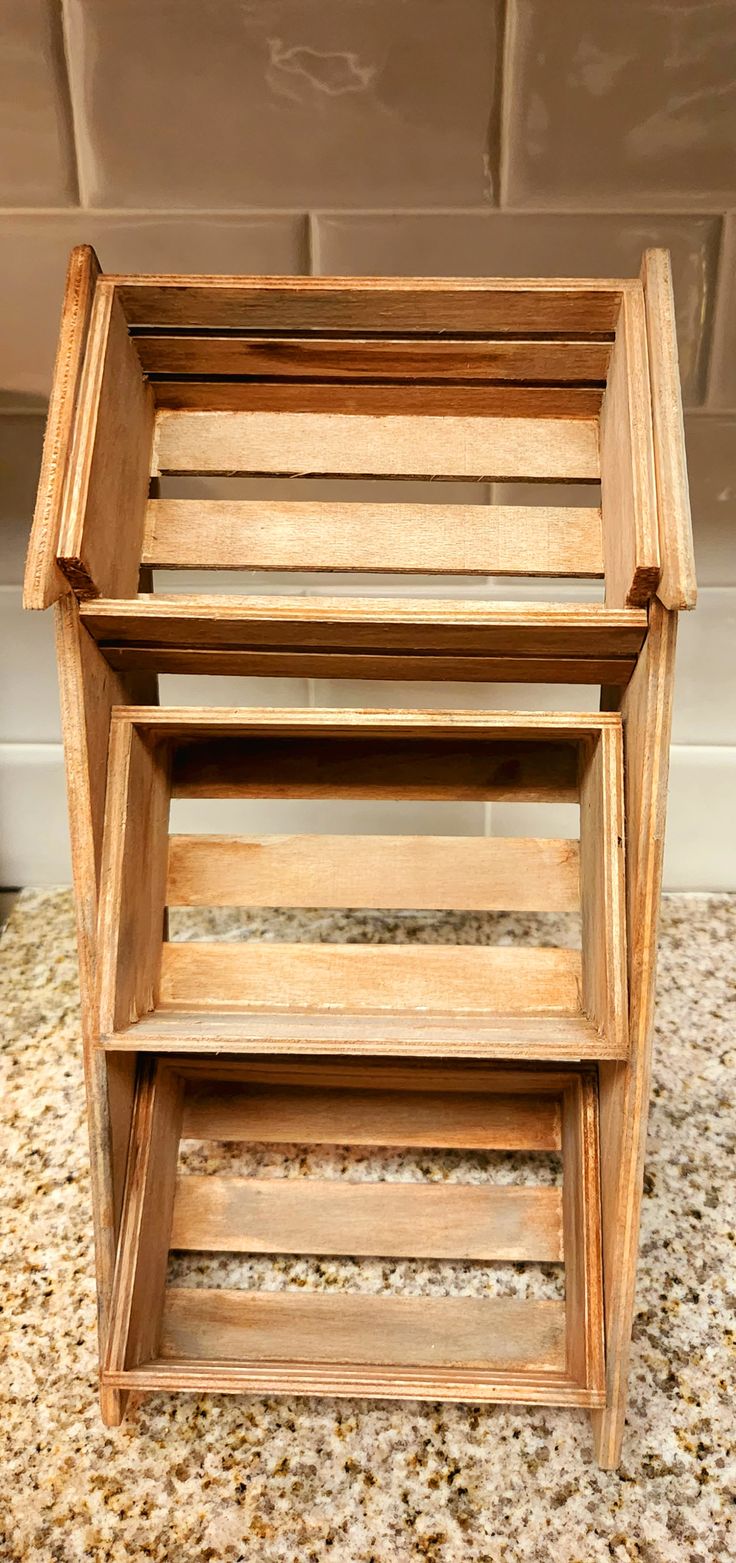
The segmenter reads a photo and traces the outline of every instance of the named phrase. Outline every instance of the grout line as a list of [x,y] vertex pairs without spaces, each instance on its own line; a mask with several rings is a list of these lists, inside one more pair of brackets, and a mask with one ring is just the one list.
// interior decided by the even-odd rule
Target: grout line
[[498,185],[496,203],[498,209],[507,211],[507,201],[512,134],[513,78],[513,62],[516,50],[517,14],[514,0],[505,0],[504,9],[499,87],[498,135],[499,139],[498,162]]
[[77,109],[73,84],[72,59],[72,50],[69,35],[69,25],[65,0],[58,0],[60,21],[66,77],[68,109],[69,109],[71,134],[75,162],[76,180],[76,192],[79,210],[87,212],[88,208],[88,192],[83,174],[83,159],[81,150],[84,139],[80,119],[80,114]]
[[709,410],[713,392],[716,334],[719,319],[725,310],[725,303],[722,309],[727,283],[725,261],[727,222],[725,214],[721,220],[718,247],[715,262],[714,282],[712,303],[710,311],[710,326],[706,365],[703,380],[703,393],[702,407]]

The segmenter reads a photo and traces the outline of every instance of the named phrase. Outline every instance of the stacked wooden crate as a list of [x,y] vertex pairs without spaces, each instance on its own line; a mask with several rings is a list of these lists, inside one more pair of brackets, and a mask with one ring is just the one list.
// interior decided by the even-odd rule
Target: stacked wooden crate
[[[639,280],[331,280],[104,276],[88,247],[72,254],[27,579],[28,607],[55,605],[75,880],[95,1205],[104,1417],[120,1421],[130,1389],[217,1387],[576,1404],[590,1408],[600,1463],[616,1465],[623,1426],[646,1114],[676,615],[695,595],[668,260],[650,251]],[[168,1286],[169,1250],[550,1261],[564,1264],[564,1299],[378,1296]],[[577,803],[581,837],[261,836],[170,835],[170,800],[179,798],[464,799]],[[265,1180],[178,1172],[180,1139],[548,1150],[562,1155],[562,1188]],[[580,912],[582,948],[494,944],[182,942],[169,938],[169,907]],[[373,710],[160,708],[159,673],[592,684],[601,687],[601,713]],[[602,580],[604,601],[524,602],[366,594],[363,579],[383,574]],[[171,475],[373,478],[370,499],[239,498],[175,497],[161,489]],[[352,571],[352,595],[161,592],[158,571]],[[587,484],[585,505],[453,504],[441,500],[443,482]],[[436,479],[436,503],[386,502],[381,483]]]

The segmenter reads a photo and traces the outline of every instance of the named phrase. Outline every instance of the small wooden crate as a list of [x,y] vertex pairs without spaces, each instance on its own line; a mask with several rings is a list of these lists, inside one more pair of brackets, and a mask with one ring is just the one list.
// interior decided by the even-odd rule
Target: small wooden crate
[[[204,1388],[482,1401],[509,1400],[599,1407],[605,1402],[596,1079],[592,1068],[532,1070],[410,1065],[372,1061],[222,1061],[148,1057],[139,1060],[133,1124],[103,1383],[113,1389]],[[439,1298],[308,1291],[249,1291],[165,1284],[169,1248],[180,1251],[530,1261],[565,1265],[565,1301],[465,1296]],[[245,1178],[176,1172],[180,1140],[412,1145],[559,1153],[562,1158],[562,1186]]]
[[[623,1433],[646,1119],[677,609],[694,606],[695,584],[668,256],[648,251],[639,279],[338,279],[103,276],[92,250],[72,253],[25,588],[27,607],[55,607],[79,938],[82,1015],[90,1122],[105,1421],[119,1422],[131,1387],[307,1388],[572,1402],[590,1407],[598,1461],[615,1467]],[[213,1205],[222,1199],[230,1242],[253,1229],[253,1191],[213,1185],[206,1198],[176,1178],[178,1139],[203,1092],[218,1103],[211,1126],[286,1069],[302,1107],[320,1070],[353,1071],[363,1096],[349,1135],[381,1134],[409,1097],[456,1100],[460,1133],[506,1094],[513,1143],[530,1144],[556,1102],[565,1167],[560,1211],[566,1292],[564,1310],[481,1308],[383,1298],[382,1356],[364,1351],[366,1300],[309,1299],[309,1318],[290,1300],[176,1296],[164,1287],[168,1246],[224,1236]],[[253,796],[264,790],[283,795],[576,799],[581,807],[581,844],[430,839],[264,842],[167,838],[171,796]],[[234,904],[245,895],[255,904],[550,910],[582,908],[582,951],[387,947],[178,946],[167,938],[167,905]],[[165,672],[599,684],[602,715],[158,710],[158,675]],[[412,575],[561,581],[538,603],[410,593]],[[587,503],[452,502],[450,479],[509,485],[585,485]],[[504,1253],[503,1227],[524,1256],[540,1250],[533,1200],[504,1198],[489,1220],[487,1252]],[[173,479],[276,478],[288,493],[225,499],[168,492]],[[365,1223],[396,1251],[399,1194],[341,1193]],[[303,595],[303,571],[350,573],[352,595]],[[306,1195],[294,1218],[315,1243],[326,1231],[325,1194]],[[421,1190],[410,1222],[442,1245],[431,1199]],[[240,576],[232,593],[214,592],[197,577],[210,569]],[[460,1256],[485,1243],[455,1208]],[[470,1090],[441,1074],[451,1068],[492,1072]],[[435,503],[415,503],[400,486],[431,478]],[[253,592],[251,571],[277,572],[278,591]],[[604,600],[570,600],[569,581],[588,581]],[[160,572],[173,569],[193,591],[163,591]],[[315,1125],[285,1094],[278,1099],[288,1120]],[[348,499],[333,484],[355,478],[374,486]],[[272,1213],[282,1244],[292,1217],[281,1203]],[[303,486],[313,477],[332,487],[317,500]],[[527,1114],[530,1089],[541,1103],[535,1129]],[[600,1331],[601,1249],[606,1353]]]

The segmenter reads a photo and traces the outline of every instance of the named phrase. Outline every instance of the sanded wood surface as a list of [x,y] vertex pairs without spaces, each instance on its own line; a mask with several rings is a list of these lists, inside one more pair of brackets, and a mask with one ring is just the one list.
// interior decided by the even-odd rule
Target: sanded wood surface
[[605,342],[550,339],[409,338],[395,337],[336,338],[311,335],[179,335],[137,334],[136,349],[146,374],[208,375],[214,378],[231,375],[262,378],[306,377],[336,382],[355,379],[465,381],[538,381],[557,384],[605,381],[611,346]]
[[597,419],[425,416],[367,416],[321,413],[213,412],[163,411],[156,413],[156,431],[151,473],[220,473],[406,476],[421,478],[472,478],[596,482],[601,478]]
[[587,420],[598,419],[604,391],[598,386],[497,383],[420,383],[298,380],[268,381],[235,378],[211,379],[159,377],[150,381],[156,407],[162,414],[170,411],[215,413],[342,414],[366,418],[402,417],[471,418]]
[[166,899],[170,906],[265,906],[438,909],[570,910],[579,907],[579,850],[577,840],[528,838],[291,835],[260,838],[206,835],[170,837]]
[[126,600],[100,599],[82,604],[82,620],[89,632],[104,645],[107,641],[224,649],[246,647],[283,651],[290,646],[306,652],[323,648],[339,651],[392,650],[411,655],[423,652],[543,657],[630,657],[638,654],[648,627],[644,610],[605,608],[602,604],[515,604],[456,599],[284,596],[277,594],[246,596],[163,594]]
[[57,559],[64,487],[74,431],[74,422],[95,287],[101,269],[94,251],[89,245],[79,245],[72,250],[68,266],[52,385],[34,515],[25,568],[23,604],[26,609],[44,609],[69,590],[69,582],[58,568]]
[[605,1351],[600,1199],[600,1168],[596,1081],[591,1073],[581,1073],[564,1091],[562,1101],[562,1144],[563,1166],[562,1207],[565,1286],[567,1365],[571,1377],[584,1385],[602,1390],[605,1386]]
[[580,873],[583,961],[583,1005],[590,1018],[625,1046],[628,1039],[624,833],[623,743],[621,729],[605,729],[598,742],[583,759],[580,784]]
[[127,318],[132,327],[157,327],[297,331],[444,333],[449,331],[517,335],[523,332],[581,335],[613,332],[622,295],[633,285],[628,279],[408,278],[284,278],[162,275],[141,276],[117,274],[108,279],[115,284]]
[[215,648],[137,644],[132,641],[117,645],[105,642],[102,649],[109,666],[119,672],[190,673],[219,676],[292,677],[421,680],[455,680],[473,682],[510,682],[627,685],[636,659],[625,656],[604,659],[585,656],[574,657],[494,656],[453,654],[320,651],[316,653],[294,647],[290,651]]
[[642,272],[646,313],[653,435],[662,571],[658,594],[663,604],[671,610],[694,608],[697,591],[687,470],[670,258],[667,250],[651,249],[644,252]]
[[579,950],[501,946],[246,944],[164,943],[161,961],[159,1007],[212,1010],[368,1012],[412,1010],[424,1013],[520,1015],[539,1013],[573,1015],[580,1011],[581,960]]
[[593,508],[363,503],[328,503],[167,499],[148,502],[142,562],[165,568],[448,573],[588,577],[603,575],[600,509]]
[[59,564],[78,595],[130,595],[137,590],[154,426],[154,409],[151,388],[143,378],[114,289],[105,281],[97,282],[75,418],[74,438],[65,486],[58,549]]
[[657,589],[661,567],[654,469],[648,359],[643,295],[640,289],[624,297],[600,419],[600,459],[606,601],[612,605],[645,604]]
[[344,1292],[245,1292],[188,1287],[166,1289],[161,1348],[163,1358],[320,1362],[407,1366],[434,1366],[564,1371],[564,1305],[558,1302],[508,1298],[362,1296]]
[[294,1144],[335,1144],[554,1151],[560,1148],[560,1100],[552,1095],[518,1094],[516,1081],[497,1091],[492,1081],[480,1081],[475,1089],[458,1082],[457,1073],[445,1068],[447,1087],[429,1089],[413,1068],[410,1086],[396,1082],[396,1070],[372,1066],[372,1084],[320,1083],[312,1060],[300,1060],[290,1081],[277,1073],[272,1081],[209,1076],[187,1080],[182,1131],[183,1138]]
[[298,1254],[552,1262],[562,1261],[562,1196],[559,1188],[380,1182],[373,1183],[301,1178],[264,1179],[190,1174],[178,1177],[171,1233],[172,1249],[209,1252]]

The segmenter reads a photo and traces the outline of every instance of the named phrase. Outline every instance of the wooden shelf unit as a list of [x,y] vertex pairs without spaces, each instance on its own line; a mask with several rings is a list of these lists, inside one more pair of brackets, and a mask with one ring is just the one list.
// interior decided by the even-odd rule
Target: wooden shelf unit
[[[99,1301],[102,1417],[119,1423],[131,1389],[207,1388],[516,1399],[588,1407],[599,1464],[616,1467],[623,1435],[645,1139],[677,613],[696,599],[668,255],[647,251],[639,279],[369,279],[104,276],[89,246],[72,252],[24,593],[26,607],[55,609],[78,930]],[[271,1095],[270,1136],[320,1126],[303,1108],[320,1071],[365,1071],[346,1117],[330,1096],[328,1133],[359,1141],[378,1094],[382,1124],[425,1125],[428,1147],[438,1142],[437,1103],[453,1104],[454,1132],[490,1134],[504,1099],[504,1135],[530,1147],[556,1101],[564,1166],[561,1214],[566,1304],[501,1299],[260,1295],[165,1287],[168,1248],[226,1236],[235,1246],[264,1241],[259,1190],[214,1181],[206,1199],[175,1173],[180,1133],[203,1098],[216,1104],[208,1127],[254,1137],[248,1101],[265,1099],[253,1069],[289,1083]],[[328,838],[328,842],[168,837],[170,796],[325,796],[332,796],[579,800],[581,846],[552,839]],[[478,946],[181,945],[166,938],[166,905],[269,904],[280,904],[478,910],[582,909],[582,951]],[[158,675],[170,673],[600,685],[602,714],[158,710]],[[419,1190],[412,1211],[382,1189],[304,1193],[292,1214],[283,1188],[274,1195],[272,1231],[287,1248],[297,1226],[332,1253],[380,1240],[394,1254],[403,1234],[446,1252],[443,1200],[461,1253],[540,1253],[561,1212],[549,1190],[502,1191],[483,1225],[473,1189],[464,1217],[453,1190]],[[500,503],[488,483],[559,485],[563,504]],[[477,585],[546,580],[545,601],[500,601]],[[453,502],[453,481],[482,484],[479,503]],[[473,1093],[453,1082],[464,1069],[494,1077]],[[213,478],[261,484],[213,499]],[[569,583],[588,582],[603,601],[570,600]],[[413,480],[432,480],[432,503],[414,500]],[[276,591],[254,590],[253,572],[271,572]],[[176,570],[184,590],[162,590],[161,573]],[[197,589],[212,570],[230,590]],[[432,598],[428,578],[451,595]]]

